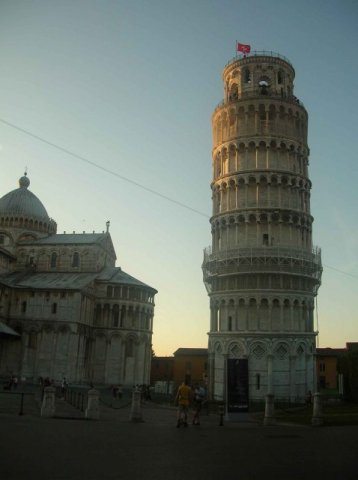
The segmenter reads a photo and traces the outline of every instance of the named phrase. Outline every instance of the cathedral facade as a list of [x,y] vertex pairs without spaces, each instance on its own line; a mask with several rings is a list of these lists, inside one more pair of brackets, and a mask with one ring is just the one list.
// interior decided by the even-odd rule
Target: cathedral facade
[[294,94],[294,68],[286,58],[271,52],[256,52],[232,59],[223,70],[224,99],[216,108],[212,116],[213,144],[212,156],[213,176],[211,185],[213,210],[211,220],[212,245],[204,251],[203,271],[205,284],[210,298],[209,371],[211,395],[217,399],[228,399],[229,367],[240,365],[243,382],[240,387],[249,400],[263,400],[268,393],[289,401],[303,401],[308,390],[313,391],[315,384],[314,361],[316,333],[314,329],[314,303],[321,280],[322,267],[320,249],[312,244],[312,229],[313,219],[310,208],[309,149],[307,144],[308,114],[303,104]]
[[149,383],[152,351],[152,338],[155,289],[138,280],[115,266],[116,255],[109,231],[109,221],[106,231],[101,233],[68,233],[58,234],[56,222],[49,217],[43,204],[29,189],[30,182],[26,174],[19,180],[19,187],[0,198],[0,376],[17,375],[36,382],[39,377],[61,380],[64,376],[69,382],[132,385]]

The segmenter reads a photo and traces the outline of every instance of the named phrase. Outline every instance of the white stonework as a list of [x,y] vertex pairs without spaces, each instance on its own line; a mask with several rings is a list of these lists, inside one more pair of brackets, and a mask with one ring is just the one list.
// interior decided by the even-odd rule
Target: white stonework
[[134,278],[115,266],[116,256],[109,231],[109,221],[105,233],[56,234],[57,227],[38,198],[28,190],[30,182],[26,175],[20,179],[20,187],[0,198],[0,321],[22,336],[0,335],[0,375],[16,375],[37,381],[38,377],[47,377],[59,381],[64,377],[70,382],[89,382],[105,384],[121,384],[131,386],[135,384],[148,384],[150,380],[150,369],[155,289]]
[[234,58],[223,71],[224,99],[216,108],[212,116],[213,140],[212,162],[213,168],[212,193],[213,211],[211,219],[212,245],[204,251],[203,274],[210,300],[209,363],[210,373],[210,393],[214,399],[225,399],[225,367],[227,358],[247,358],[249,371],[249,396],[251,400],[264,400],[267,394],[273,394],[277,398],[295,401],[303,401],[308,390],[314,391],[314,358],[316,333],[314,329],[314,299],[319,288],[322,271],[320,249],[312,245],[312,217],[310,211],[310,196],[311,182],[308,175],[307,113],[303,105],[293,94],[294,69],[288,60],[277,54],[256,53]]

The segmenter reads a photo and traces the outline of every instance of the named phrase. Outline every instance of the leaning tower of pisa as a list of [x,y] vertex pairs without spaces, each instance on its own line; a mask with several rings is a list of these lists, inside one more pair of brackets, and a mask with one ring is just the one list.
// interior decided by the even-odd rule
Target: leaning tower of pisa
[[245,365],[238,375],[246,385],[234,386],[238,390],[244,390],[250,400],[261,400],[269,393],[278,398],[293,401],[301,401],[309,390],[314,391],[314,358],[316,333],[314,327],[314,301],[320,282],[322,271],[320,249],[312,245],[312,217],[310,209],[310,195],[311,183],[308,173],[309,149],[307,143],[308,114],[302,103],[294,94],[294,68],[286,58],[271,52],[254,52],[248,55],[236,57],[227,64],[223,71],[224,99],[215,109],[212,115],[213,146],[212,155],[212,215],[211,219],[212,245],[205,250],[203,266],[204,280],[210,299],[209,363],[211,398],[228,400],[228,366],[231,360],[237,360],[233,365]]

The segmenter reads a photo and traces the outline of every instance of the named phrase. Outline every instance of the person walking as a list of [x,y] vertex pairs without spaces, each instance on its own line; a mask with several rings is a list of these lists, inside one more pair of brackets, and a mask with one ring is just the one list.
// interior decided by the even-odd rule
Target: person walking
[[178,405],[177,418],[177,429],[182,425],[187,428],[188,424],[187,422],[188,418],[188,411],[192,394],[192,390],[185,380],[179,387],[176,396],[176,404]]
[[65,398],[67,390],[68,385],[67,382],[66,377],[63,377],[61,384],[61,393],[63,398]]
[[194,388],[194,412],[192,424],[195,425],[200,425],[200,414],[205,395],[205,391],[203,387],[201,385],[197,384]]

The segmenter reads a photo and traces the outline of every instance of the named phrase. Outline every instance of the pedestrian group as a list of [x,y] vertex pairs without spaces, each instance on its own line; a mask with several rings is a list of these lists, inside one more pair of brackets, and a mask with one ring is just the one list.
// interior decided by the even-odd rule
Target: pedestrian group
[[192,387],[189,386],[187,381],[184,381],[178,388],[175,400],[178,407],[177,414],[177,428],[182,426],[187,427],[188,423],[189,406],[192,404],[193,406],[193,412],[192,425],[199,426],[200,424],[200,414],[202,406],[205,401],[206,393],[205,389],[201,384],[196,384]]

